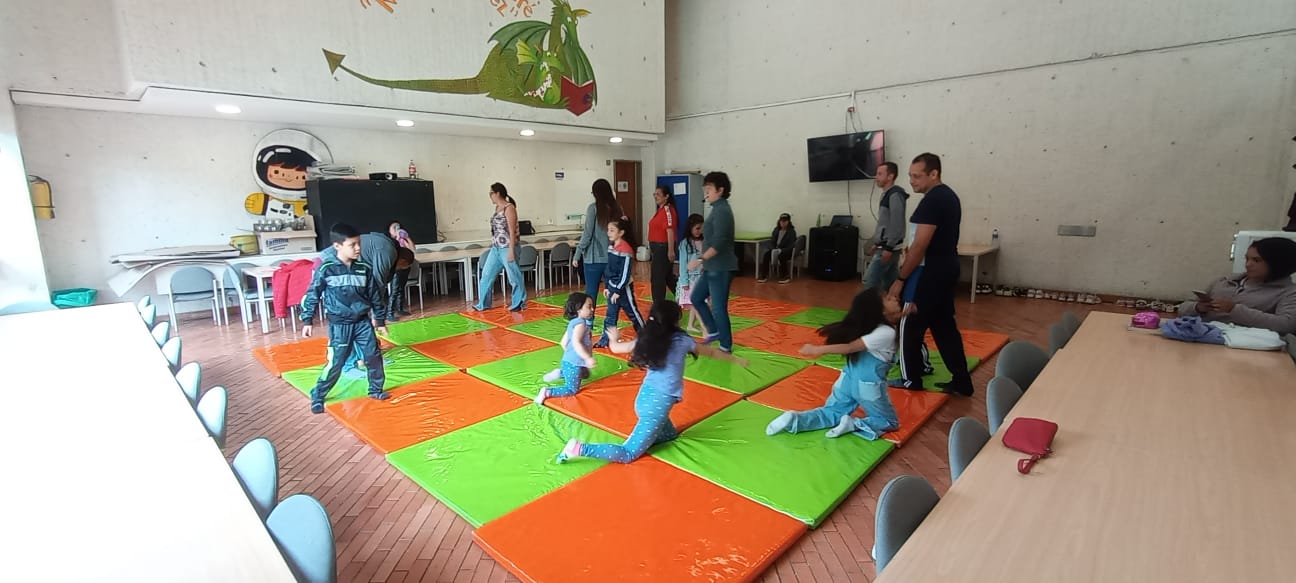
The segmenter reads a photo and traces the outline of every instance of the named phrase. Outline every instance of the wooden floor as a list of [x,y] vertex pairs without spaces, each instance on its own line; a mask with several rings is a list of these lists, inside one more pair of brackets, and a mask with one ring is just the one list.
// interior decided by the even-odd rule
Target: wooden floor
[[[230,457],[249,440],[263,435],[273,441],[280,455],[281,497],[304,492],[321,500],[331,517],[337,544],[339,582],[514,581],[518,580],[473,543],[470,525],[386,462],[385,458],[327,415],[312,415],[302,394],[268,372],[249,354],[252,348],[295,340],[292,329],[262,334],[256,323],[245,333],[232,312],[232,326],[218,327],[196,313],[180,318],[186,361],[197,360],[204,366],[204,385],[225,385],[230,394],[226,452]],[[957,417],[969,415],[986,422],[984,386],[993,375],[993,358],[972,373],[978,393],[971,398],[953,398],[902,448],[889,455],[819,528],[808,533],[766,572],[763,582],[829,582],[873,580],[874,566],[868,550],[873,546],[874,510],[878,493],[891,478],[904,474],[924,476],[942,495],[949,486],[947,439],[950,426]],[[1083,315],[1093,308],[1118,311],[1111,303],[1092,306],[1045,300],[983,296],[970,305],[965,292],[957,297],[960,327],[994,331],[1047,346],[1047,327],[1069,309]],[[786,285],[757,283],[749,275],[734,280],[734,294],[846,309],[858,282],[832,283],[802,279]],[[428,299],[423,315],[435,315],[465,308],[461,298]]]

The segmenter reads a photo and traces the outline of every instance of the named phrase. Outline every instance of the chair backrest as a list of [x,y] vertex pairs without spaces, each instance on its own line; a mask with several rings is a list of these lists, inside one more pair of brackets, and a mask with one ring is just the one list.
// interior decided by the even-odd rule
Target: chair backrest
[[141,309],[141,317],[147,327],[153,329],[156,321],[156,315],[157,309],[156,305],[151,304]]
[[248,296],[255,286],[249,282],[247,277],[243,275],[243,269],[249,267],[255,267],[255,264],[244,262],[232,264],[225,270],[224,279],[224,284],[227,289],[232,288],[237,291],[240,297]]
[[807,245],[807,240],[806,235],[800,235],[795,239],[793,250],[794,254],[804,253]]
[[987,389],[987,415],[989,423],[989,430],[991,434],[996,433],[1012,409],[1024,393],[1018,384],[1010,378],[996,376],[989,381]]
[[171,326],[169,321],[164,321],[153,326],[151,332],[154,339],[157,343],[159,347],[163,346],[170,336],[170,328]]
[[1057,351],[1062,349],[1069,341],[1071,337],[1071,333],[1064,322],[1058,322],[1051,325],[1049,329],[1049,352],[1050,356],[1057,353]]
[[235,474],[261,519],[265,521],[277,502],[278,484],[278,469],[277,454],[272,443],[264,437],[259,437],[245,444],[236,455],[231,464]]
[[217,386],[206,391],[198,402],[196,408],[197,414],[218,447],[223,448],[226,435],[226,415],[228,398],[226,388]]
[[58,308],[49,302],[41,301],[24,301],[10,304],[0,308],[0,315],[9,315],[58,310]]
[[1063,314],[1062,321],[1065,326],[1068,330],[1070,335],[1074,335],[1076,331],[1080,328],[1082,321],[1075,313],[1068,311]]
[[483,245],[476,243],[472,243],[465,245],[464,249],[467,250],[473,250],[483,248]]
[[162,353],[170,365],[173,372],[177,371],[180,365],[182,346],[182,341],[180,337],[175,337],[167,340],[161,348]]
[[529,245],[525,245],[520,248],[519,253],[516,259],[519,266],[521,269],[532,268],[536,265],[538,254],[537,249],[533,246]]
[[1042,349],[1031,343],[1023,341],[1013,341],[1004,347],[1000,353],[996,364],[995,375],[1007,377],[1016,382],[1023,391],[1028,390],[1030,385],[1048,363],[1049,355]]
[[550,251],[549,256],[549,260],[551,264],[567,263],[571,261],[572,249],[571,244],[564,242],[555,245]]
[[302,583],[336,583],[336,567],[335,544],[329,518],[325,509],[317,500],[307,494],[296,494],[281,501],[270,514],[266,521],[266,526],[297,580]]
[[142,312],[147,306],[152,305],[151,297],[149,295],[145,295],[137,302],[136,306],[138,310]]
[[479,256],[477,264],[477,270],[479,277],[484,267],[484,266],[491,251],[492,250],[488,248]]
[[212,292],[213,281],[217,278],[206,268],[192,265],[179,268],[172,276],[168,284],[168,290],[169,294],[208,292]]
[[878,499],[875,524],[875,543],[873,554],[876,564],[876,570],[879,575],[908,538],[916,529],[939,501],[939,496],[924,478],[908,475],[901,475],[887,483]]
[[201,366],[196,362],[190,362],[181,367],[175,376],[178,384],[192,405],[198,401],[201,382]]
[[976,419],[969,417],[961,417],[954,422],[949,433],[948,443],[951,480],[956,481],[965,469],[989,440],[991,435],[989,430]]
[[456,246],[452,245],[448,245],[441,247],[440,251],[456,251],[460,249]]

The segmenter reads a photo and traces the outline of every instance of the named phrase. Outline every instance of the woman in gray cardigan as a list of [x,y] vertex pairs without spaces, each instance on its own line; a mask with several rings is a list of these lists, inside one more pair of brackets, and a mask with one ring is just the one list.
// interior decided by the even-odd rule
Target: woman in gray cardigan
[[1201,316],[1203,320],[1227,322],[1242,326],[1270,329],[1281,335],[1296,333],[1296,285],[1290,277],[1296,272],[1296,241],[1279,237],[1256,240],[1246,251],[1246,273],[1216,280],[1205,291],[1208,298],[1186,301],[1178,307],[1180,316]]
[[595,200],[587,208],[581,237],[573,255],[572,267],[582,267],[586,288],[585,292],[597,306],[599,285],[603,278],[606,266],[609,243],[607,232],[607,224],[612,220],[625,217],[615,198],[611,185],[606,179],[597,179],[592,185],[592,194]]

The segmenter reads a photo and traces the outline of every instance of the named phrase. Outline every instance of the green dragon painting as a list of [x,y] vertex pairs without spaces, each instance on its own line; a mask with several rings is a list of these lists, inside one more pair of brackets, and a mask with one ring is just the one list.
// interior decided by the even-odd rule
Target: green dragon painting
[[551,0],[554,5],[550,22],[527,20],[513,22],[499,29],[488,41],[496,43],[477,74],[472,78],[395,80],[377,79],[360,73],[342,64],[346,55],[323,50],[331,73],[341,70],[365,82],[384,87],[416,91],[458,94],[484,94],[491,98],[539,108],[565,109],[578,116],[591,109],[597,100],[594,72],[588,58],[580,45],[577,33],[577,20],[591,13],[583,9],[572,9],[568,0]]

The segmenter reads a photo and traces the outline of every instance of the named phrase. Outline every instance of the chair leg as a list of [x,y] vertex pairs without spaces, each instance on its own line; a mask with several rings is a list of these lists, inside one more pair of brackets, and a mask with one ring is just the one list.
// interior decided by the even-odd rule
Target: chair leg
[[174,305],[174,296],[170,294],[168,295],[169,301],[169,317],[171,324],[171,329],[174,334],[178,334],[179,330],[178,321]]

